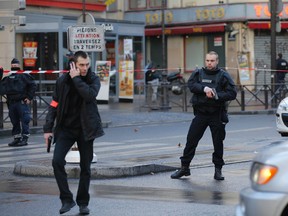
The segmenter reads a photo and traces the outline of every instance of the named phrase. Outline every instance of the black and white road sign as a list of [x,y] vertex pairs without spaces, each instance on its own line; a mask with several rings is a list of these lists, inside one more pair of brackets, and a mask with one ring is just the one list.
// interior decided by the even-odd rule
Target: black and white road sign
[[104,34],[104,30],[102,26],[98,26],[92,25],[94,26],[90,26],[84,25],[86,26],[72,26],[68,28],[68,42],[70,50],[74,52],[80,50],[88,52],[100,52],[104,50],[105,49]]

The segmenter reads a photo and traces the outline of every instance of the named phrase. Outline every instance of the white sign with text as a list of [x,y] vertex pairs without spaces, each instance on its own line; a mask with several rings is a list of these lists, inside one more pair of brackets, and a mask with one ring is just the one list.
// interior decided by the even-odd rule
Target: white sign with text
[[100,52],[104,50],[105,48],[104,34],[104,30],[102,26],[72,26],[68,28],[68,42],[70,50],[74,52],[80,50],[88,52]]

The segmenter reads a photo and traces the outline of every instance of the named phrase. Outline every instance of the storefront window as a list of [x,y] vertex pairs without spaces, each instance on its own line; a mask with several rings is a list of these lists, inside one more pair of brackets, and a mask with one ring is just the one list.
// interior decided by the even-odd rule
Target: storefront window
[[203,66],[204,62],[205,50],[206,45],[205,41],[205,37],[200,36],[196,37],[198,36],[188,37],[188,35],[185,39],[185,67],[186,71],[192,71],[196,69],[198,66],[198,68]]
[[[121,72],[127,72],[124,70],[128,70],[132,69],[130,67],[132,63],[133,66],[132,71],[133,73],[132,80],[134,84],[134,94],[143,94],[144,92],[144,72],[143,68],[144,68],[142,44],[142,37],[120,37],[119,40],[118,52],[119,56],[119,78],[120,76],[119,82],[120,90],[121,88]],[[128,67],[126,68],[121,68],[121,66],[125,65]],[[125,85],[125,82],[128,81],[124,79],[123,81]],[[123,62],[127,62],[124,65]],[[122,85],[123,87],[123,82]]]
[[[23,69],[26,70],[39,70],[37,69],[46,70],[59,70],[58,53],[58,33],[24,33],[23,36],[23,64],[24,62]],[[43,74],[32,74],[35,78],[36,82],[39,82],[39,91],[49,91],[53,89],[54,83],[58,76],[58,74],[45,73]],[[31,53],[33,50],[36,51],[35,55]],[[35,60],[35,63],[32,61]]]

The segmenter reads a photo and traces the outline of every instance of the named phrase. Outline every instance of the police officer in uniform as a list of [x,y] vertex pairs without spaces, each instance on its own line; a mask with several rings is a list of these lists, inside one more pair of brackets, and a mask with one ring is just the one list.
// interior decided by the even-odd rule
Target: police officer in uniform
[[[30,103],[33,98],[35,94],[36,88],[36,84],[33,77],[29,74],[19,73],[13,73],[5,77],[1,81],[3,74],[3,70],[0,76],[0,95],[7,95],[7,102],[9,113],[10,120],[13,126],[12,131],[12,135],[14,136],[14,140],[7,145],[14,147],[20,146],[24,146],[28,144],[27,142],[30,134],[29,129],[29,123],[31,118],[30,115]],[[20,63],[18,59],[14,58],[11,62],[11,71],[20,71]]]
[[190,126],[187,137],[186,145],[181,158],[180,156],[181,164],[181,169],[178,170],[171,175],[171,179],[177,179],[182,177],[191,175],[189,166],[195,154],[196,148],[206,129],[209,126],[211,132],[214,149],[212,156],[212,161],[215,166],[214,180],[224,180],[222,173],[222,166],[225,164],[223,158],[223,141],[226,135],[225,126],[228,121],[227,110],[227,101],[234,100],[237,94],[234,82],[227,72],[217,66],[219,61],[217,52],[211,51],[206,55],[205,63],[207,67],[194,71],[191,75],[188,81],[188,86],[193,95],[191,102],[192,102],[195,116]]
[[286,74],[288,71],[288,63],[285,59],[281,58],[283,57],[282,53],[278,53],[278,57],[276,61],[276,81],[277,85],[276,86],[276,90],[283,85],[285,85],[285,78]]

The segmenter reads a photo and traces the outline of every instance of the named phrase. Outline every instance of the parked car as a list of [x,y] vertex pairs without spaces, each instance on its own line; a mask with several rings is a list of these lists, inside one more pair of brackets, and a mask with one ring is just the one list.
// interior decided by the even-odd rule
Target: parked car
[[243,189],[240,192],[240,202],[236,208],[236,216],[288,216],[288,168],[287,164],[288,156],[288,142],[285,142],[269,147],[257,154],[253,161],[250,172],[250,176],[251,186]]
[[276,114],[276,122],[277,130],[281,135],[282,136],[288,136],[288,97],[287,97],[283,99],[278,106]]

